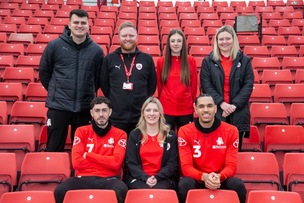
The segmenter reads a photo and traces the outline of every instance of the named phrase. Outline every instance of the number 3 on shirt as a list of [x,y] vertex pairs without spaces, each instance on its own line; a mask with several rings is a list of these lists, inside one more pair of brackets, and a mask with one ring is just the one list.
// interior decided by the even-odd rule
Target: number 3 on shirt
[[199,158],[201,155],[201,151],[200,150],[201,146],[197,145],[195,145],[193,146],[194,150],[193,157],[195,158]]

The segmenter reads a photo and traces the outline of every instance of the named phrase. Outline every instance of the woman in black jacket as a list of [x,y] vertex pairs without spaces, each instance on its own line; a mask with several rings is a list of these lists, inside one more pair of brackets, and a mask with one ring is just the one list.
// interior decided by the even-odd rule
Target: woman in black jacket
[[175,189],[178,172],[178,159],[177,136],[170,128],[166,123],[165,120],[162,106],[158,99],[154,97],[149,97],[144,103],[141,110],[141,116],[137,125],[137,128],[130,133],[128,140],[126,152],[126,162],[128,169],[128,175],[126,181],[127,184],[130,189],[146,189],[150,188],[161,189]]
[[203,93],[209,94],[213,97],[216,104],[218,106],[216,116],[223,121],[227,122],[237,127],[239,131],[239,151],[241,151],[243,137],[249,137],[250,123],[249,98],[253,89],[254,77],[250,58],[239,51],[239,45],[236,33],[231,26],[222,26],[217,32],[215,36],[213,52],[207,57],[203,61],[200,74],[201,86]]

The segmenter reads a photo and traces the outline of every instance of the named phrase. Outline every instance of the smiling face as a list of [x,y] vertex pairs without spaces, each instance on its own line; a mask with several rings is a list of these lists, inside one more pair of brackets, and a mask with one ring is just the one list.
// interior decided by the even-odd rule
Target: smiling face
[[233,46],[233,36],[229,33],[225,31],[220,33],[219,33],[217,38],[218,46],[222,55],[226,56],[226,57],[230,55],[231,50]]
[[213,97],[207,96],[203,97],[201,97],[197,99],[197,103],[195,106],[195,111],[198,115],[201,126],[205,128],[210,128],[214,122],[215,115],[217,110],[217,107],[214,102],[212,98]]
[[177,33],[171,36],[169,40],[170,44],[171,54],[173,56],[180,56],[182,47],[183,45],[183,37]]
[[102,104],[95,104],[93,108],[90,111],[92,117],[96,124],[99,128],[105,128],[107,126],[109,118],[112,112],[112,108],[111,110],[108,105],[104,103],[100,103]]
[[145,120],[147,125],[158,125],[160,117],[160,113],[158,107],[156,103],[149,103],[146,107],[143,112],[143,116]]
[[80,17],[74,14],[71,17],[69,24],[69,28],[71,31],[71,36],[74,38],[72,39],[77,38],[76,40],[84,40],[86,37],[87,32],[89,31],[89,27],[88,18],[86,17]]
[[118,36],[119,37],[121,49],[123,53],[131,53],[135,52],[137,41],[137,36],[138,38],[137,32],[134,28],[130,27],[126,27],[122,29],[121,29]]

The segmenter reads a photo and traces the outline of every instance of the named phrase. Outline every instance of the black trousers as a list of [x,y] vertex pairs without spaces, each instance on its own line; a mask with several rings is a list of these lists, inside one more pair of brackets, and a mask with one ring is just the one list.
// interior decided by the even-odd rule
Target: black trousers
[[193,114],[181,116],[174,116],[166,115],[166,114],[164,115],[166,120],[167,124],[169,124],[171,128],[171,130],[176,130],[177,133],[180,127],[193,121]]
[[48,109],[47,116],[48,117],[47,124],[48,135],[47,144],[47,151],[52,152],[60,152],[64,151],[64,147],[65,145],[68,132],[68,128],[70,124],[71,126],[71,141],[73,142],[76,129],[81,126],[90,124],[90,122],[92,118],[89,111],[85,112],[77,112],[77,113],[58,110],[52,109]]
[[[178,193],[179,203],[185,203],[188,191],[191,189],[206,189],[204,182],[199,182],[196,180],[192,178],[188,177],[182,177],[179,182],[178,185]],[[245,203],[246,198],[246,194],[247,192],[244,184],[242,180],[238,178],[234,177],[230,177],[221,183],[221,185],[220,189],[235,190],[238,195],[240,202],[241,203]]]
[[128,189],[127,185],[122,181],[119,179],[115,177],[104,178],[93,176],[88,176],[86,177],[73,177],[69,178],[65,181],[57,186],[55,189],[54,194],[56,202],[57,203],[62,203],[64,199],[64,197],[67,191],[71,190],[86,189],[108,189],[113,190],[115,191],[118,202],[119,203],[124,203],[124,202]]

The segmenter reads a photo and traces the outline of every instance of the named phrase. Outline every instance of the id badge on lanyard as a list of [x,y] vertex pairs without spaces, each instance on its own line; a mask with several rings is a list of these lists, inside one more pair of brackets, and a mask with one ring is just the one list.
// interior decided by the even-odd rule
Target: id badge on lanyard
[[123,63],[126,76],[127,81],[123,83],[122,89],[125,90],[127,90],[132,91],[133,89],[133,83],[130,82],[130,76],[132,75],[132,71],[134,66],[135,58],[136,60],[136,54],[133,58],[130,66],[130,70],[128,72],[126,65],[122,54],[120,54],[121,59]]

